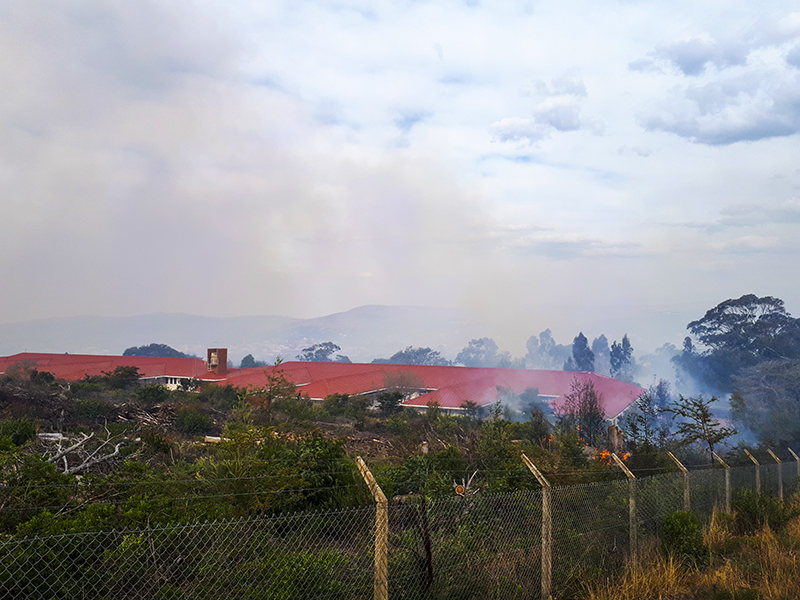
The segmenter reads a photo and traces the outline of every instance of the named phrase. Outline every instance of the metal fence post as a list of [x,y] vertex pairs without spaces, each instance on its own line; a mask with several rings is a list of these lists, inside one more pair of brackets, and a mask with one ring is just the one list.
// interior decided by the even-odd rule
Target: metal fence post
[[616,463],[623,471],[628,478],[629,482],[629,528],[630,548],[633,567],[635,570],[638,566],[638,530],[636,514],[636,479],[634,475],[616,454],[612,452],[611,456]]
[[521,457],[523,461],[536,478],[542,487],[542,533],[541,531],[542,545],[541,576],[541,596],[542,600],[551,600],[552,596],[552,525],[551,502],[551,485],[529,458],[523,453]]
[[670,452],[666,452],[669,456],[677,465],[682,472],[684,477],[684,511],[690,511],[690,482],[688,469]]
[[375,480],[371,472],[361,457],[356,457],[356,463],[361,474],[368,486],[376,503],[375,561],[374,586],[374,600],[388,600],[388,502],[383,492]]
[[730,466],[725,463],[716,453],[712,451],[713,457],[724,467],[725,471],[726,502],[726,512],[729,513],[731,512],[731,495],[730,472]]
[[782,462],[775,454],[771,449],[766,450],[770,455],[775,460],[778,465],[778,474],[779,494],[779,498],[782,502],[783,498],[783,489],[782,466]]
[[756,469],[755,468],[756,482],[756,493],[759,494],[761,490],[760,471],[760,464],[754,456],[746,449],[743,450],[752,461],[755,465]]
[[795,458],[797,466],[797,475],[799,479],[800,477],[800,458],[791,448],[787,448],[794,458]]

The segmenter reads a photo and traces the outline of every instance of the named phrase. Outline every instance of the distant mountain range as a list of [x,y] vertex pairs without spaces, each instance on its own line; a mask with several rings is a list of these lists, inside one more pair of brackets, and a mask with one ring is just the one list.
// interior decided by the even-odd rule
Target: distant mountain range
[[258,360],[271,362],[279,355],[292,360],[304,348],[316,343],[330,341],[342,347],[340,353],[355,362],[368,362],[377,357],[388,357],[409,345],[429,347],[452,359],[472,338],[485,336],[478,325],[470,322],[455,310],[439,308],[394,306],[362,306],[348,311],[321,317],[305,319],[276,316],[216,317],[163,313],[126,317],[99,317],[85,316],[36,320],[0,325],[0,355],[9,355],[25,351],[121,355],[126,348],[154,343],[163,343],[183,352],[204,356],[208,347],[227,347],[230,357],[237,365],[243,356],[251,354]]

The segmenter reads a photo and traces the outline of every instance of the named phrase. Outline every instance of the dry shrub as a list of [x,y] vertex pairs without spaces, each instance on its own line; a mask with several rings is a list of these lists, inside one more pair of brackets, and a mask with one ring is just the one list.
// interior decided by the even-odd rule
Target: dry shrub
[[679,562],[670,557],[657,556],[643,562],[638,569],[627,568],[621,580],[603,582],[586,588],[586,600],[645,600],[649,599],[668,600],[682,600],[694,597],[689,575]]
[[730,548],[733,539],[732,532],[734,524],[734,516],[727,513],[719,512],[715,506],[712,514],[712,518],[710,523],[703,533],[703,540],[705,545],[715,552],[724,552]]
[[796,517],[789,521],[786,528],[786,533],[788,537],[794,540],[800,540],[800,516]]
[[699,574],[697,582],[700,587],[740,592],[747,590],[758,590],[763,598],[800,598],[800,566],[795,550],[784,545],[768,526],[743,540],[734,556],[725,559],[723,564]]

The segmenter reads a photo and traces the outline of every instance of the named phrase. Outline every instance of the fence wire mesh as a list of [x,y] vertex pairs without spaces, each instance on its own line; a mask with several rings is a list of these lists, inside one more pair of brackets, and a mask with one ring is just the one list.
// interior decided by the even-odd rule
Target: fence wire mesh
[[[229,598],[280,600],[336,598],[344,600],[374,598],[376,542],[376,508],[365,507],[346,510],[295,514],[124,531],[104,531],[43,537],[7,536],[0,541],[0,599],[33,600],[56,598],[133,600],[218,599]],[[543,490],[490,495],[477,495],[433,500],[406,496],[389,504],[388,597],[410,599],[447,598],[466,599],[540,597],[542,578]],[[552,529],[552,588],[555,599],[572,597],[587,573],[614,575],[631,556],[631,496],[635,505],[635,534],[640,546],[656,536],[665,516],[684,508],[686,478],[682,472],[550,489]],[[725,471],[722,467],[689,472],[690,507],[702,519],[708,519],[715,507],[725,507]],[[754,465],[730,469],[731,492],[756,489]],[[760,466],[762,492],[777,496],[777,464]],[[785,494],[795,478],[795,465],[783,465]]]

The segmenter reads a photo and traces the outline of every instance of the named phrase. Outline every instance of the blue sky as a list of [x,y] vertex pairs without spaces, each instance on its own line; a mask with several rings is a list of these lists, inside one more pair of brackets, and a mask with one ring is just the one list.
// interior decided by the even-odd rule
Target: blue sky
[[800,283],[793,270],[800,257],[800,15],[796,3],[771,1],[560,2],[91,2],[34,3],[14,0],[0,4],[0,172],[0,302],[3,322],[76,314],[129,315],[163,311],[221,315],[272,314],[313,317],[367,304],[443,305],[468,311],[505,348],[522,355],[526,338],[550,326],[559,342],[568,342],[578,330],[619,340],[626,331],[647,350],[666,342],[681,343],[685,324],[722,300],[748,293],[779,296],[800,317]]

